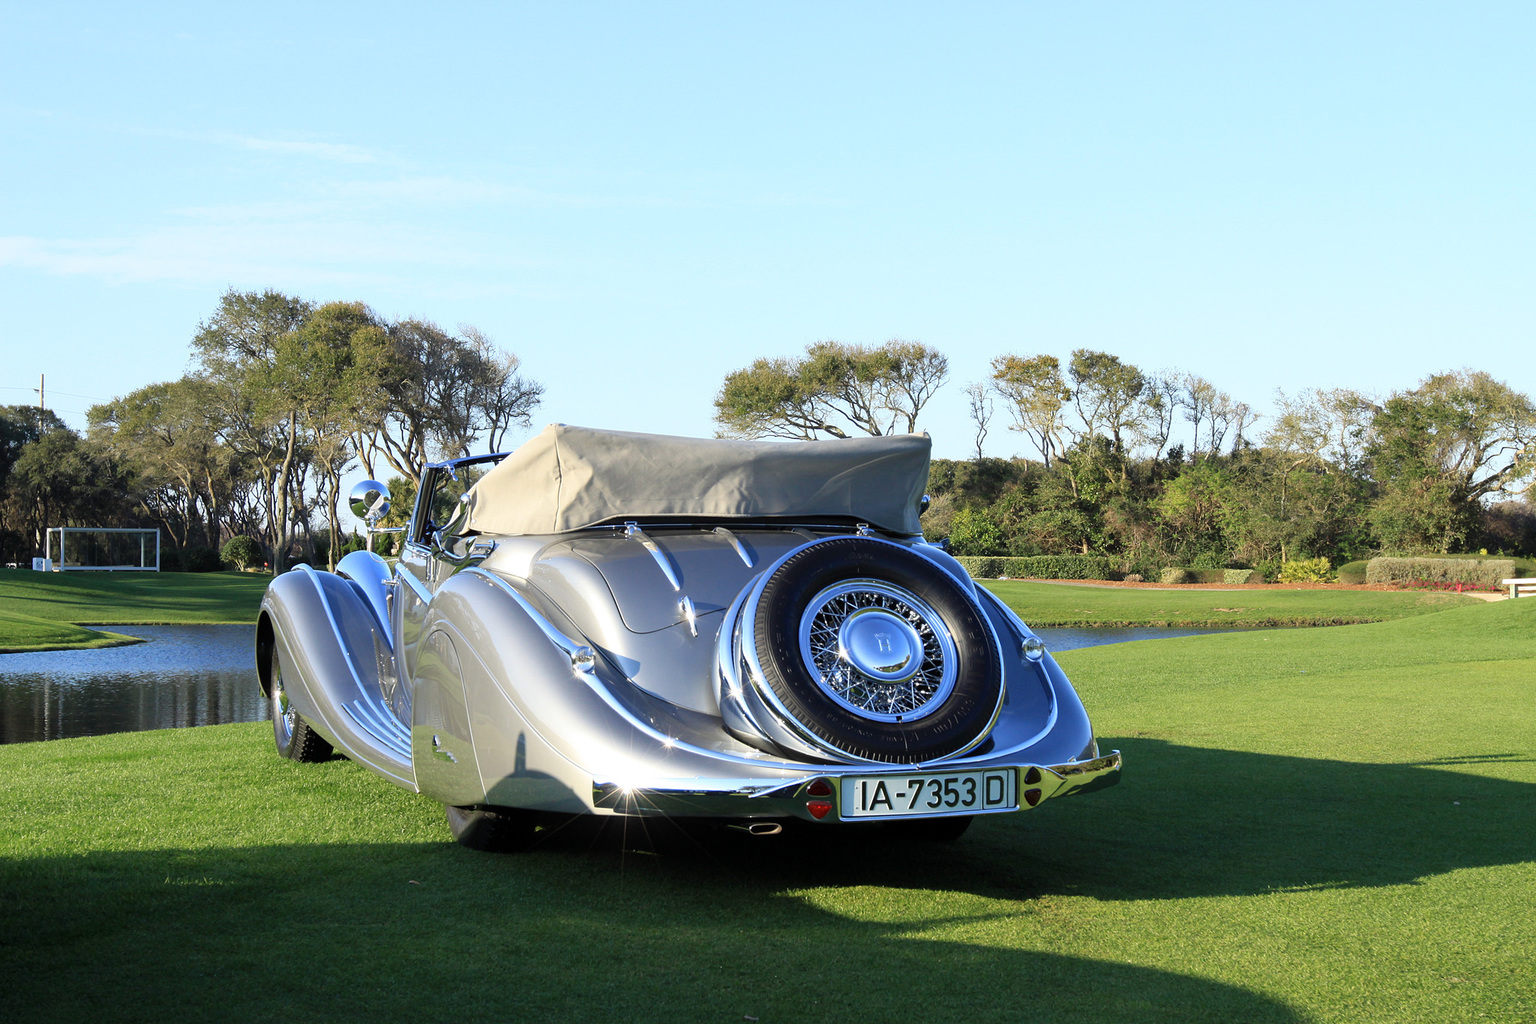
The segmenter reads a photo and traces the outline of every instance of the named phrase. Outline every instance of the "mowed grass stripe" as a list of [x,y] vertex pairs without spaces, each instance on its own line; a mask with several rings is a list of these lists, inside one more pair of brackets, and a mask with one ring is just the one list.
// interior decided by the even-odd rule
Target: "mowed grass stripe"
[[979,823],[953,847],[854,838],[844,842],[644,843],[568,829],[528,856],[480,856],[450,843],[438,808],[343,761],[305,767],[276,759],[264,724],[0,746],[0,957],[10,1011],[25,1020],[397,1019],[455,1014],[508,1020],[1019,1021],[1519,1021],[1536,1019],[1536,923],[1536,700],[1532,700],[1536,600],[1460,609],[1371,626],[1190,638],[1075,651],[1062,656],[1107,743],[1127,753],[1121,786]]
[[[37,573],[20,569],[0,569],[0,611],[56,622],[83,624],[254,623],[270,576],[231,572],[206,573],[84,572]],[[8,638],[0,632],[0,643]]]
[[1480,599],[1449,592],[1337,590],[1232,590],[1124,588],[1058,583],[981,580],[1031,626],[1323,626],[1392,620],[1481,604]]

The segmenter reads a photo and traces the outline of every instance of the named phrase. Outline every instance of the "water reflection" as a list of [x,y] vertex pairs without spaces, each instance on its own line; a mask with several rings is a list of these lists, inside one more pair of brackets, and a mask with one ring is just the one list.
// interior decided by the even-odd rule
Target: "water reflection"
[[[0,744],[133,731],[266,720],[271,714],[261,694],[253,662],[254,625],[184,625],[109,627],[148,641],[137,645],[107,649],[0,655]],[[1230,631],[1217,629],[1110,628],[1041,628],[1036,630],[1052,652],[1102,644]]]
[[142,644],[106,649],[0,655],[0,742],[13,743],[120,732],[264,720],[270,715],[261,695],[254,666],[254,625],[182,625],[105,627],[147,640]]

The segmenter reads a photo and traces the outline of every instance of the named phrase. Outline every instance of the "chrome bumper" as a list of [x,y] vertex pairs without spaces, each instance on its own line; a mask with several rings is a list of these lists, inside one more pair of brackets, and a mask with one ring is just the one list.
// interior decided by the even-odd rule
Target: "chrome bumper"
[[[842,814],[840,779],[846,776],[911,775],[915,769],[878,766],[829,766],[789,782],[742,779],[649,780],[640,784],[594,781],[592,796],[593,810],[621,815],[738,818],[796,818],[824,823],[852,820]],[[1121,763],[1119,750],[1088,760],[1055,765],[987,765],[988,770],[1006,767],[1017,772],[1018,806],[966,813],[985,814],[1008,813],[1035,807],[1047,799],[1104,788],[1119,782]],[[869,820],[902,820],[908,817],[938,817],[931,815],[891,815]],[[925,774],[941,774],[944,767],[929,765],[917,770]]]

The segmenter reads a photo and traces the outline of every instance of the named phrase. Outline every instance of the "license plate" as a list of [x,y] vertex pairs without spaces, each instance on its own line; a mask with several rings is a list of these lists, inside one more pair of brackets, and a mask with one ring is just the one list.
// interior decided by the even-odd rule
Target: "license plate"
[[886,774],[842,777],[841,818],[900,817],[970,813],[1016,809],[1018,805],[1016,788],[1017,772],[1012,768],[944,773]]

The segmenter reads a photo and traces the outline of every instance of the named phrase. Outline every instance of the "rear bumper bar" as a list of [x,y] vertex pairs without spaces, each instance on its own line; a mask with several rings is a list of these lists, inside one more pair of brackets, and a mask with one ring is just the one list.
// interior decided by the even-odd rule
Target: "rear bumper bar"
[[[830,766],[788,782],[757,779],[732,779],[648,780],[639,783],[593,782],[592,803],[596,811],[624,815],[726,818],[730,819],[795,818],[825,823],[847,820],[840,805],[843,777],[885,775],[898,779],[918,773],[910,768],[875,769],[870,766]],[[993,771],[1002,766],[1016,772],[1017,806],[959,813],[1003,813],[1035,807],[1047,799],[1104,788],[1119,781],[1121,765],[1119,750],[1091,759],[1054,765],[986,766]],[[883,816],[877,820],[900,820],[906,817],[937,817],[941,814]],[[927,766],[920,770],[923,775],[944,774],[943,766]]]

